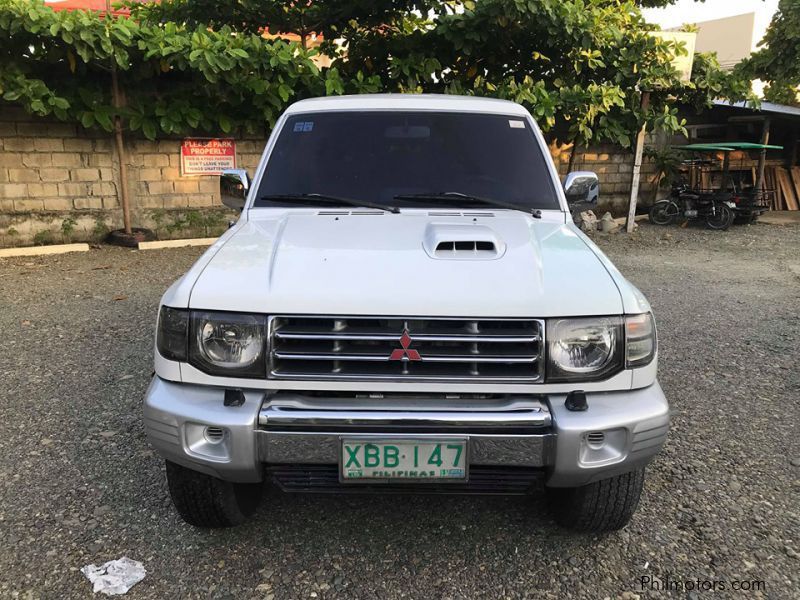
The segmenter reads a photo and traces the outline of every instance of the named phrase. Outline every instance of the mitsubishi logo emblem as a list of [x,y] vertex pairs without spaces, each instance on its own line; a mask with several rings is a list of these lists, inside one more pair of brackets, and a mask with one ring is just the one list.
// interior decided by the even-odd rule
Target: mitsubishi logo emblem
[[417,361],[423,360],[417,350],[409,348],[413,340],[409,334],[408,330],[404,329],[403,333],[400,339],[401,349],[394,349],[390,355],[389,360],[396,361],[402,360]]

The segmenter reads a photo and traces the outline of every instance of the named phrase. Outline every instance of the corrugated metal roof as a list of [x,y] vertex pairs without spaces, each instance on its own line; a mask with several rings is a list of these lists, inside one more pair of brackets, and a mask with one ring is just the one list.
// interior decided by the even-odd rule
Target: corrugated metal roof
[[714,103],[717,106],[731,107],[758,113],[759,112],[777,114],[800,118],[800,107],[797,107],[766,102],[761,102],[760,108],[753,107],[751,103],[742,101],[732,104],[728,102],[720,100],[715,100]]

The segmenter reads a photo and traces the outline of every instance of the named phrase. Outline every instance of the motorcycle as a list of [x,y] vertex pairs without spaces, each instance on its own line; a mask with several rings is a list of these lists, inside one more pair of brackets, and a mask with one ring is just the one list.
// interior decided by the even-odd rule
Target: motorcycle
[[736,205],[731,194],[722,192],[698,192],[690,189],[688,185],[673,186],[670,198],[654,203],[648,214],[650,222],[656,225],[668,225],[673,223],[680,217],[690,220],[704,220],[708,228],[716,230],[727,230],[734,221]]

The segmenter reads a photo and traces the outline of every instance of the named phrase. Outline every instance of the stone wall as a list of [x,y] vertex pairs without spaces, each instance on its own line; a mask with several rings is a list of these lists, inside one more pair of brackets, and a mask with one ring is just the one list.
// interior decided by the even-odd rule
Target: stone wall
[[[6,246],[100,240],[109,230],[123,226],[117,191],[120,179],[113,137],[108,133],[86,130],[80,126],[31,116],[4,103],[0,108],[0,247]],[[126,148],[132,220],[134,226],[153,229],[159,238],[208,236],[221,233],[235,214],[222,206],[219,198],[218,178],[214,176],[180,176],[180,139],[146,140],[128,136]],[[633,157],[631,152],[611,145],[578,150],[573,169],[597,171],[601,181],[599,214],[608,209],[616,215],[625,214],[628,203]],[[237,164],[253,173],[257,165],[266,140],[266,135],[236,140]],[[568,168],[570,147],[551,144],[551,152],[563,178]],[[645,162],[642,175],[641,200],[644,205],[652,202],[652,167]]]
[[[38,243],[56,243],[99,240],[111,229],[122,227],[122,213],[118,198],[120,176],[113,137],[103,132],[89,131],[80,126],[30,116],[22,111],[3,105],[0,109],[0,247]],[[235,214],[223,207],[219,199],[218,178],[213,176],[180,176],[180,139],[150,141],[143,139],[127,139],[126,144],[130,201],[133,226],[153,229],[160,238],[203,236],[221,233]],[[237,164],[251,172],[256,168],[266,138],[237,139]]]
[[[600,145],[589,148],[578,147],[573,165],[573,170],[593,171],[598,174],[600,182],[600,198],[595,212],[600,216],[608,210],[615,216],[626,216],[629,203],[634,156],[631,150],[612,145]],[[638,205],[648,206],[653,203],[656,191],[654,180],[656,172],[654,165],[645,159],[641,168]],[[562,179],[567,173],[570,159],[571,145],[550,144],[550,150]],[[656,139],[646,139],[646,145],[656,145]],[[660,190],[659,194],[667,193]]]

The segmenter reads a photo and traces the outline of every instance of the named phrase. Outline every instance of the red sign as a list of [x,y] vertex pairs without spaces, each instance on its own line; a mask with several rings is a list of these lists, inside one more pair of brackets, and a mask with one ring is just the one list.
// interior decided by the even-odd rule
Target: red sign
[[223,170],[236,168],[236,151],[234,139],[210,138],[190,138],[183,141],[181,148],[181,175],[220,175]]

